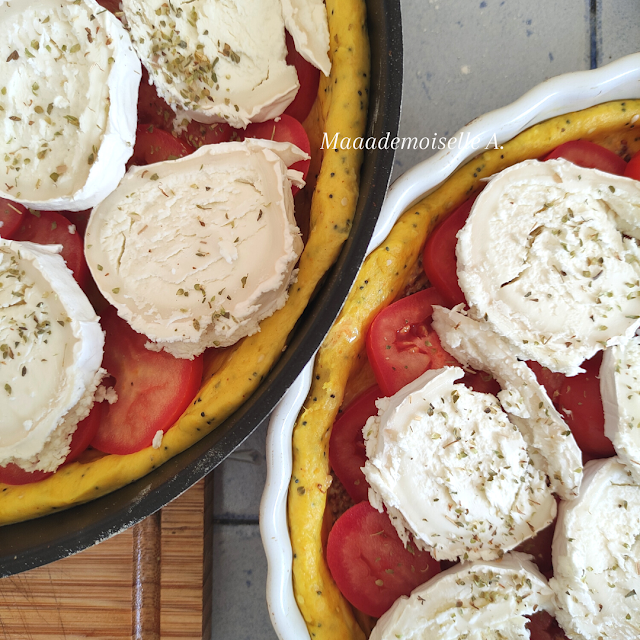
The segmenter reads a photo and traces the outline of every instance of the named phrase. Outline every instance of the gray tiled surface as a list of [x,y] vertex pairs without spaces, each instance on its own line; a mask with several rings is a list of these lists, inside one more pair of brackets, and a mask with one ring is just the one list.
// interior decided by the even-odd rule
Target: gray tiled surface
[[[640,49],[640,2],[635,0],[444,0],[401,0],[405,45],[405,80],[400,134],[406,136],[449,136],[477,115],[509,103],[546,78],[562,73],[604,64]],[[240,454],[222,464],[214,473],[215,504],[213,640],[277,640],[268,616],[265,599],[266,562],[257,527],[259,503],[266,474],[264,447],[266,428],[264,424],[242,445]],[[398,151],[394,174],[396,178],[432,151]]]

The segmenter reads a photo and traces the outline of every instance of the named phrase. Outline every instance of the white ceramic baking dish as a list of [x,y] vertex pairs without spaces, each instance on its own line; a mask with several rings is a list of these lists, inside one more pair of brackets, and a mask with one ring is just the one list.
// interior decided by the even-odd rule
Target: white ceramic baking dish
[[[464,142],[453,149],[445,149],[415,166],[395,182],[389,190],[375,230],[367,250],[367,254],[384,240],[398,217],[412,204],[441,184],[460,166],[495,140],[500,144],[512,138],[534,124],[558,115],[590,107],[607,101],[629,98],[640,98],[640,52],[620,59],[599,69],[566,74],[545,81],[511,104],[475,119],[453,137]],[[280,640],[306,640],[310,637],[294,598],[292,582],[292,554],[288,530],[286,510],[287,492],[292,470],[292,432],[295,420],[311,384],[312,359],[307,365],[272,414],[267,439],[267,479],[260,510],[261,533],[268,561],[267,602],[273,625]]]

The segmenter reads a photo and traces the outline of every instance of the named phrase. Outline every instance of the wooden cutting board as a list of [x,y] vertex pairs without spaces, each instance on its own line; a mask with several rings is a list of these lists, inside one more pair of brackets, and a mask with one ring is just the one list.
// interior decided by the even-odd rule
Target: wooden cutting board
[[111,640],[211,640],[212,494],[212,474],[163,509],[132,528],[76,555],[18,575],[0,579],[0,640],[74,640],[88,638]]

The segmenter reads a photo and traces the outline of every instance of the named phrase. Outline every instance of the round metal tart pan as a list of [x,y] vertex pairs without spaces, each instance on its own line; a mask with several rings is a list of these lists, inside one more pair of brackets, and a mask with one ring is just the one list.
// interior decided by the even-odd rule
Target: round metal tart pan
[[[336,263],[329,272],[315,298],[311,301],[290,337],[288,348],[262,384],[243,406],[206,437],[139,480],[97,500],[35,520],[0,527],[0,576],[7,576],[48,563],[78,552],[117,533],[147,517],[178,496],[214,469],[265,420],[316,350],[339,312],[362,261],[382,205],[393,166],[393,150],[366,150],[361,171],[360,193],[351,233]],[[402,96],[402,37],[400,0],[367,0],[368,26],[371,50],[371,76],[369,112],[366,135],[378,139],[390,132],[390,140],[397,136]]]

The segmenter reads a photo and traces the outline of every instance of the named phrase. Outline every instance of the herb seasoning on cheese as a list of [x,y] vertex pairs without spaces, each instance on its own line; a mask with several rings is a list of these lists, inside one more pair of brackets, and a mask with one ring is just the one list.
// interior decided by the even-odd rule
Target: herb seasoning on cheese
[[640,336],[633,336],[626,344],[613,346],[605,351],[600,371],[600,387],[605,419],[605,434],[612,442],[619,458],[626,464],[633,475],[636,482],[640,482]]
[[578,499],[560,504],[552,550],[554,577],[549,581],[558,601],[557,621],[571,638],[618,638],[631,639],[640,637],[640,487],[629,470],[616,457],[588,462],[585,466],[585,476]]
[[184,158],[142,167],[132,167],[115,192],[93,210],[86,232],[85,256],[99,289],[131,326],[151,339],[150,348],[163,348],[177,357],[192,358],[211,346],[228,346],[259,330],[259,322],[284,306],[296,263],[303,247],[293,213],[292,181],[301,186],[299,172],[287,170],[287,166],[308,156],[291,144],[249,138],[245,141],[209,145]]
[[486,322],[473,320],[462,312],[435,306],[433,313],[433,327],[437,333],[445,350],[455,357],[463,366],[490,373],[501,386],[498,398],[510,421],[518,427],[528,445],[529,454],[535,466],[546,473],[551,489],[563,499],[572,499],[577,495],[582,479],[582,453],[575,440],[568,425],[554,406],[545,389],[537,380],[532,370],[515,356],[510,343],[496,334]]
[[401,538],[406,543],[410,531],[416,544],[429,550],[435,559],[489,560],[499,557],[549,524],[555,516],[556,504],[544,474],[532,464],[524,437],[509,420],[493,396],[472,391],[461,384],[453,383],[465,374],[460,368],[448,368],[427,372],[393,396],[380,403],[380,415],[370,418],[363,430],[368,459],[363,470],[371,488],[368,499],[381,511],[384,504]]
[[101,368],[104,338],[95,312],[54,247],[0,240],[0,464],[15,463],[29,471],[39,470],[53,471],[63,462],[69,450],[69,443],[79,421],[88,415],[93,403],[94,393],[105,372]]
[[135,114],[140,68],[128,36],[117,19],[93,0],[72,1],[39,0],[32,2],[12,2],[1,0],[0,5],[0,26],[3,36],[0,42],[0,116],[3,134],[0,140],[0,159],[3,164],[3,178],[0,189],[5,197],[39,208],[80,210],[95,205],[114,188],[124,173],[125,162],[132,153],[135,131]]
[[523,553],[509,553],[500,562],[479,562],[468,564],[459,564],[441,573],[413,591],[409,597],[400,597],[378,621],[369,640],[460,640],[464,639],[481,640],[492,638],[503,640],[521,640],[529,637],[528,616],[540,611],[554,612],[553,593],[535,565]]
[[505,170],[493,178],[478,198],[459,237],[457,248],[459,282],[474,316],[486,319],[496,332],[509,340],[521,358],[535,360],[552,370],[574,375],[581,371],[580,364],[602,349],[632,335],[640,324],[640,226],[637,221],[640,210],[640,183],[634,180],[580,167],[563,160],[541,162],[529,160]]
[[173,108],[200,122],[227,122],[235,127],[244,127],[250,122],[262,122],[281,115],[296,95],[299,85],[295,68],[286,64],[285,22],[302,49],[302,54],[328,73],[329,63],[327,52],[329,41],[326,12],[323,3],[314,0],[287,2],[288,14],[284,15],[280,0],[263,0],[259,3],[242,0],[176,0],[167,3],[163,0],[123,0],[123,8],[135,47],[159,93]]

